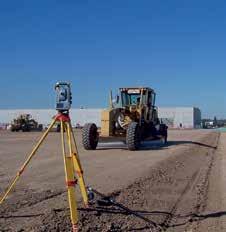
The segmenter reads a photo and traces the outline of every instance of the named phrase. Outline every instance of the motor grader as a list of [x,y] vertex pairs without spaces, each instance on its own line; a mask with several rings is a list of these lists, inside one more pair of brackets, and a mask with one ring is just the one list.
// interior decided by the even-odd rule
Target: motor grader
[[156,95],[153,89],[146,87],[138,88],[119,88],[120,96],[118,95],[114,101],[112,99],[112,92],[110,95],[110,104],[109,109],[103,111],[101,115],[101,129],[99,132],[97,126],[93,123],[88,123],[84,125],[82,133],[82,137],[83,145],[86,150],[95,150],[97,146],[99,141],[123,141],[126,143],[129,150],[135,150],[139,149],[142,141],[147,140],[161,140],[165,143],[167,143],[168,127],[164,124],[160,123],[157,110],[155,103]]
[[35,121],[30,114],[22,114],[17,117],[18,118],[13,119],[12,123],[11,124],[11,131],[13,132],[17,131],[15,132],[21,131],[25,132],[34,131],[41,131],[43,129],[41,124],[37,124],[39,123]]

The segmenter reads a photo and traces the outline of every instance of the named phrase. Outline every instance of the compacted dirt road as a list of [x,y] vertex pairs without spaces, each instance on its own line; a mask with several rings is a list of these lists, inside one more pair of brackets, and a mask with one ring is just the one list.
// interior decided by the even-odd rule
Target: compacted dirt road
[[[167,146],[163,146],[159,143],[145,143],[140,151],[129,152],[123,144],[115,144],[110,146],[102,145],[95,151],[84,151],[81,145],[81,132],[76,130],[76,137],[85,174],[86,183],[101,192],[113,197],[116,201],[133,210],[147,220],[135,217],[116,207],[103,205],[99,205],[94,201],[88,210],[83,207],[79,191],[78,195],[80,219],[79,225],[80,231],[221,231],[226,231],[226,224],[224,219],[226,207],[226,172],[224,168],[226,161],[225,147],[226,143],[226,135],[216,132],[200,130],[171,130],[169,134],[169,142]],[[13,192],[9,197],[0,207],[0,231],[70,231],[71,227],[64,178],[64,172],[59,137],[59,133],[51,133],[46,141],[21,178]],[[2,192],[15,174],[24,160],[27,154],[40,137],[40,133],[6,133],[2,132],[0,142],[0,191]]]

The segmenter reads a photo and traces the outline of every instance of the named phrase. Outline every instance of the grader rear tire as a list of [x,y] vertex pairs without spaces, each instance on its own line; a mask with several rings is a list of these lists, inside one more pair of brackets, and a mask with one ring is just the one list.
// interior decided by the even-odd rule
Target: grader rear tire
[[84,149],[89,150],[95,150],[97,146],[98,142],[98,137],[97,126],[93,123],[88,123],[83,127],[82,134],[82,141],[84,148]]
[[139,124],[135,122],[131,122],[133,123],[130,123],[128,128],[127,130],[126,141],[128,149],[132,151],[137,150],[139,149],[141,140],[140,135],[140,133]]
[[167,145],[168,140],[168,136],[166,135],[164,135],[161,139],[163,145]]

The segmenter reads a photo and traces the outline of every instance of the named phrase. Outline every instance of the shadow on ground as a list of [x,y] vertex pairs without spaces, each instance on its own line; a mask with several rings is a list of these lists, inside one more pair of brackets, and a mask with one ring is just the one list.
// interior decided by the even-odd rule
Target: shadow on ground
[[[134,210],[133,212],[137,213],[151,222],[150,227],[151,225],[152,228],[154,223],[157,227],[165,228],[163,229],[172,228],[173,228],[185,225],[192,222],[202,221],[211,218],[219,218],[225,216],[226,216],[226,211],[216,212],[211,213],[207,214],[197,214],[179,215],[175,215],[169,212],[159,211],[150,211]],[[90,209],[81,208],[79,209],[80,211],[95,212],[99,215],[104,214],[125,215],[133,215],[130,213],[114,207],[109,208],[103,207],[96,207],[94,208],[88,208]],[[170,225],[163,223],[165,222],[158,224],[153,221],[148,219],[148,216],[156,216],[154,217],[161,216],[169,217],[173,218],[184,219],[183,223],[174,224]],[[132,228],[129,230],[136,231],[147,229],[149,226],[144,226],[146,227],[136,228]]]
[[[164,144],[160,141],[143,141],[139,150],[141,151],[148,150],[161,150],[166,149],[172,146],[183,145],[191,144],[199,146],[208,148],[217,149],[217,146],[213,146],[203,143],[191,141],[168,141],[167,144]],[[98,150],[103,150],[116,149],[127,150],[127,147],[125,143],[121,142],[111,142],[107,143],[99,143],[97,149]]]

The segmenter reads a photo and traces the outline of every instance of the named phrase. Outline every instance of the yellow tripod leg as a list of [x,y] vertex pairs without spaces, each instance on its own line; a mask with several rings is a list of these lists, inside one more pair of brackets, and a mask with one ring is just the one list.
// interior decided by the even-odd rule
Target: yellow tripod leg
[[65,125],[67,125],[67,132],[69,144],[69,149],[70,153],[72,156],[73,163],[74,167],[74,169],[77,175],[80,188],[80,189],[83,199],[85,206],[88,207],[88,201],[87,190],[86,188],[84,179],[83,174],[83,170],[82,170],[80,162],[78,158],[78,152],[77,152],[75,140],[74,139],[74,144],[76,151],[73,151],[72,141],[73,133],[72,127],[70,123],[69,122]]
[[73,129],[71,123],[69,123],[70,128],[72,136],[73,145],[74,151],[75,156],[76,154],[76,159],[80,169],[82,172],[82,167],[81,162],[79,156],[79,154],[76,142],[74,132],[73,134]]
[[[64,128],[66,128],[65,123],[66,122],[61,121],[61,135],[62,147],[64,163],[65,173],[67,186],[68,194],[68,198],[70,210],[70,214],[71,218],[73,232],[77,232],[78,230],[78,225],[77,227],[78,221],[78,215],[75,189],[76,181],[74,173],[73,162],[71,154],[70,155],[66,155],[65,147],[64,132]],[[68,144],[69,146],[69,142],[68,140]],[[70,150],[70,145],[69,148]]]
[[38,142],[36,146],[35,146],[25,162],[24,163],[19,171],[5,192],[5,193],[1,199],[0,202],[1,205],[7,197],[8,195],[12,190],[19,178],[21,176],[25,169],[27,165],[28,165],[32,158],[35,154],[44,140],[47,136],[50,131],[54,125],[56,121],[56,118],[54,118],[48,129],[46,131]]

